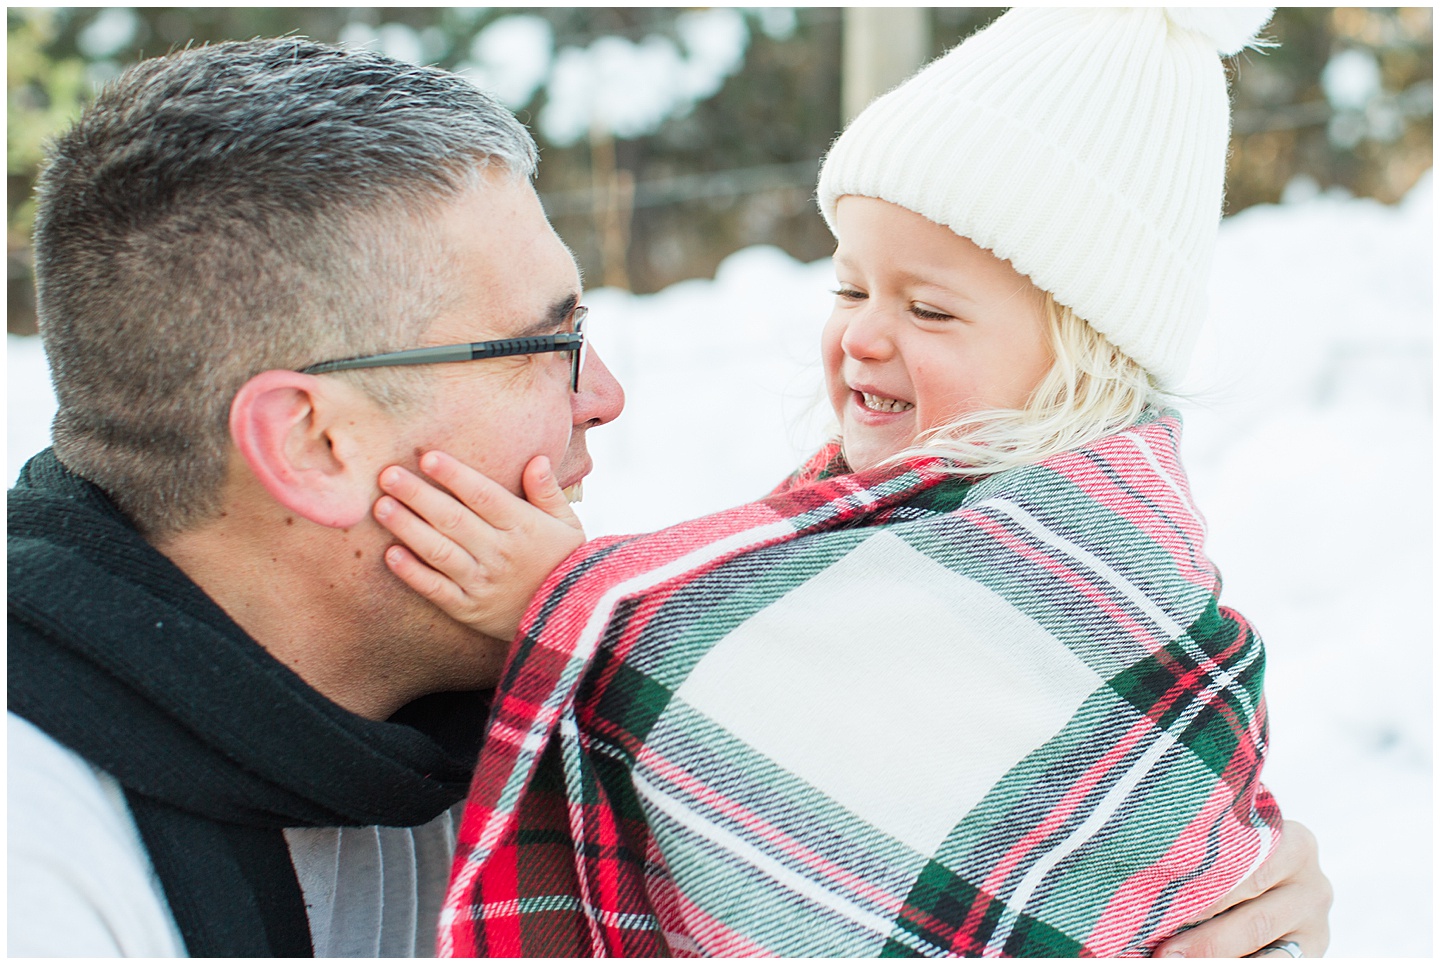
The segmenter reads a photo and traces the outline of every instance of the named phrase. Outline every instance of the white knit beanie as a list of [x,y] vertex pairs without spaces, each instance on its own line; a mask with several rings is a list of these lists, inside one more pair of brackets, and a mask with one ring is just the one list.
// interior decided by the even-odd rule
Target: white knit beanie
[[1165,388],[1184,377],[1206,310],[1206,289],[1221,209],[1229,130],[1228,100],[1221,58],[1251,45],[1272,9],[1196,8],[1014,8],[869,106],[835,142],[822,167],[818,193],[822,212],[834,232],[836,201],[851,194],[882,199],[911,210],[994,252],[1078,314],[1146,369]]

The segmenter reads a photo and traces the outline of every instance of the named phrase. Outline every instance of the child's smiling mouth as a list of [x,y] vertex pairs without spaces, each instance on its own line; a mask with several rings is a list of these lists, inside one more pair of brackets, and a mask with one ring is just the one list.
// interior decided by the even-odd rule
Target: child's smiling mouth
[[878,412],[903,412],[914,408],[914,403],[868,392],[857,390],[861,398],[862,405],[868,410]]

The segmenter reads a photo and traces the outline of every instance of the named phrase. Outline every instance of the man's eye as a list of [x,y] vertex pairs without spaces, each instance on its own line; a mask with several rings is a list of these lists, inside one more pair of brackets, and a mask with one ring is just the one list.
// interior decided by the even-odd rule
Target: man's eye
[[833,294],[842,299],[853,301],[865,300],[868,296],[864,293],[854,289],[841,287],[836,289],[832,290]]

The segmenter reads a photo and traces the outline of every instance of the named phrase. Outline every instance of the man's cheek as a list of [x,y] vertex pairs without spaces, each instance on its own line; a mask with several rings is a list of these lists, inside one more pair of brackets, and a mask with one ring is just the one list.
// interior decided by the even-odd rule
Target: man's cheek
[[588,471],[588,458],[584,432],[571,429],[564,437],[557,440],[557,444],[549,451],[555,476],[562,484],[577,481],[580,475]]
[[576,440],[570,429],[568,408],[563,412],[531,412],[528,418],[524,418],[509,437],[509,450],[517,464],[515,469],[516,491],[520,492],[520,479],[526,467],[535,457],[543,455],[549,459],[552,471],[558,479],[564,480],[567,467],[584,457],[583,442],[576,451]]

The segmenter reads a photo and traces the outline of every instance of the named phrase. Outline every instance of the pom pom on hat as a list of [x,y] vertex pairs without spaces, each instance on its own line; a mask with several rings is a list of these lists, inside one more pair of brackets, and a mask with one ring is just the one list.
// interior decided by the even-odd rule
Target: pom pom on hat
[[1172,24],[1203,35],[1221,56],[1230,56],[1248,47],[1257,45],[1259,31],[1269,23],[1275,8],[1167,7],[1163,11]]
[[851,194],[879,198],[909,209],[995,253],[1083,318],[1146,369],[1162,388],[1173,388],[1184,375],[1205,315],[1211,258],[1220,220],[1229,130],[1229,97],[1218,51],[1243,49],[1270,18],[1268,11],[1015,7],[865,109],[834,143],[821,171],[818,194],[821,210],[833,231],[838,198]]

